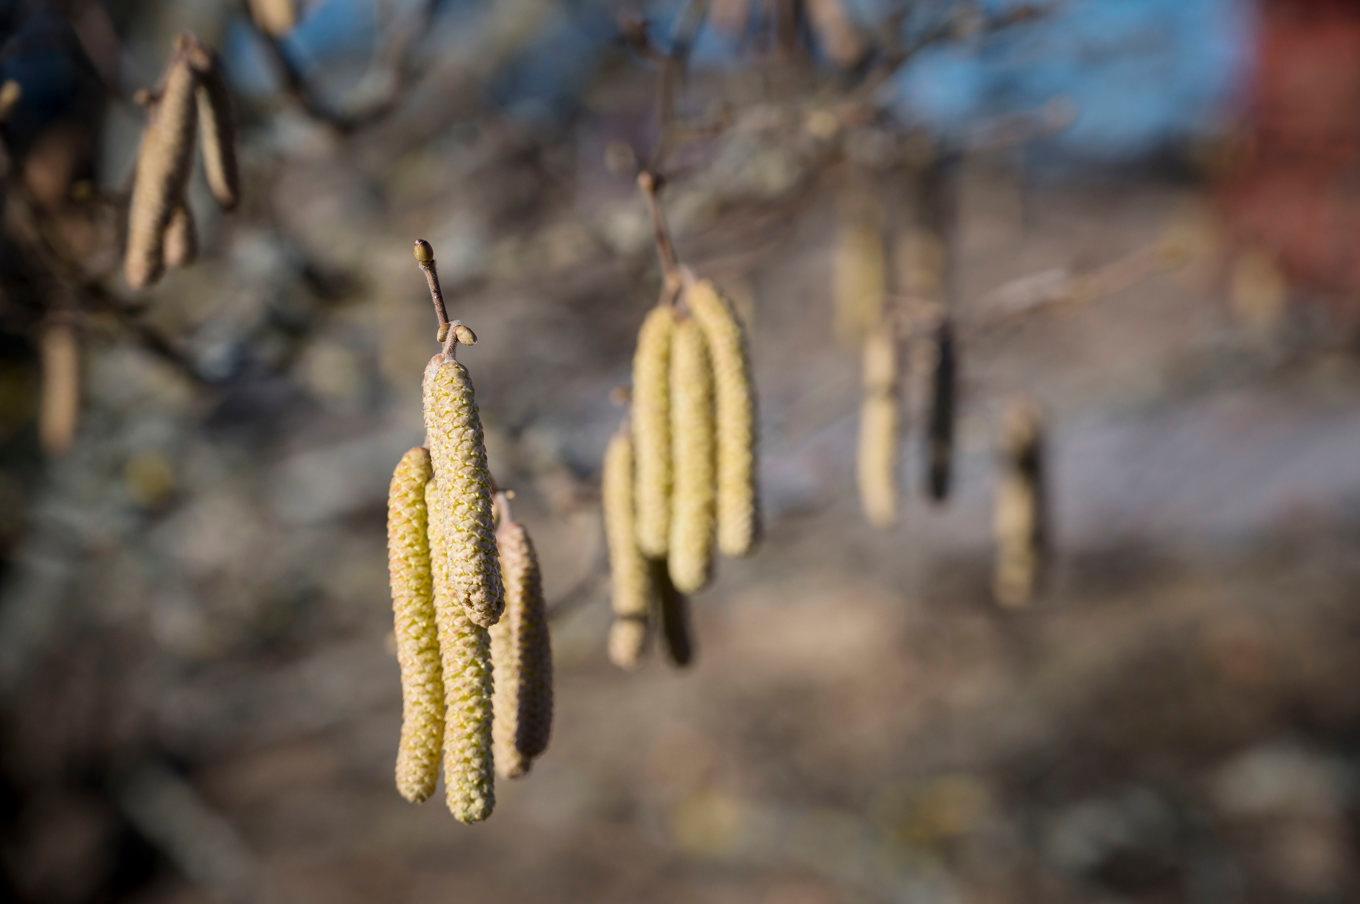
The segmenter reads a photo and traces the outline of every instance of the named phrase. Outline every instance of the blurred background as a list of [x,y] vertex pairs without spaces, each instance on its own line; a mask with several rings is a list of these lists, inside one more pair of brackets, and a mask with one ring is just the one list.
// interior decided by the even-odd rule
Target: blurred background
[[[4,218],[0,256],[0,898],[19,901],[178,901],[1265,902],[1359,900],[1360,589],[1360,5],[1350,0],[723,0],[626,4],[585,0],[251,0],[0,2]],[[525,780],[500,783],[496,814],[472,829],[397,797],[391,775],[401,709],[385,571],[385,497],[392,466],[422,435],[418,388],[435,324],[410,242],[432,242],[452,309],[482,340],[461,356],[475,379],[493,467],[539,545],[553,617],[558,709],[551,748]],[[609,587],[599,517],[599,458],[622,415],[610,391],[628,382],[635,331],[660,286],[648,210],[633,181],[643,165],[667,176],[662,201],[682,262],[722,285],[748,320],[760,397],[766,544],[694,599],[695,665],[620,672],[605,659]],[[144,116],[132,94],[157,82],[177,34],[188,29],[223,54],[238,120],[244,201],[226,215],[191,181],[201,259],[137,294],[118,275],[128,187]],[[881,531],[860,515],[854,468],[861,384],[856,297],[910,308],[927,291],[958,320],[961,372],[954,491],[943,506],[923,497],[919,386],[909,386],[900,523]],[[1044,406],[1053,556],[1048,581],[1027,609],[1003,609],[991,599],[997,415],[1018,394]],[[912,240],[924,231],[944,252],[946,278],[920,288]]]

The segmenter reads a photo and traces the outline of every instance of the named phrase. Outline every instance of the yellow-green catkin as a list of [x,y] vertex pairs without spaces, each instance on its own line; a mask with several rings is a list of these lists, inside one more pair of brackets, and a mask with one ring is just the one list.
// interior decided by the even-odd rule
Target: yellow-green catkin
[[661,639],[668,658],[676,667],[686,667],[694,660],[694,644],[690,621],[690,606],[688,598],[677,589],[671,580],[664,563],[654,563],[652,574]]
[[[449,569],[449,542],[444,532],[447,520],[432,517],[428,521],[436,617],[438,629],[445,699],[444,758],[446,804],[455,818],[465,823],[479,822],[490,815],[495,806],[493,736],[493,671],[489,632],[471,620],[461,598],[461,590]],[[448,507],[436,478],[426,484],[427,510],[432,513]]]
[[497,774],[507,778],[520,777],[529,770],[532,760],[546,749],[551,732],[553,705],[552,657],[546,608],[536,550],[523,524],[504,521],[497,530],[506,603],[503,619],[490,629],[495,684],[493,741]]
[[864,347],[864,394],[862,400],[857,461],[857,479],[862,510],[870,524],[886,529],[896,523],[899,495],[898,465],[901,428],[901,412],[898,341],[891,326],[885,325],[867,337]]
[[1031,602],[1042,578],[1046,560],[1047,536],[1042,415],[1035,404],[1026,399],[1011,403],[1003,418],[999,460],[1000,471],[994,516],[996,547],[996,568],[994,576],[994,594],[1000,604],[1010,607],[1023,607]]
[[236,135],[230,97],[218,56],[210,49],[199,45],[194,61],[199,77],[196,99],[204,173],[210,192],[219,205],[226,210],[234,209],[240,198],[240,181],[236,152]]
[[885,217],[880,204],[863,190],[847,192],[842,202],[834,258],[834,285],[835,333],[841,343],[850,346],[862,341],[866,334],[882,319],[887,289],[887,257],[885,245]]
[[431,519],[443,522],[447,543],[449,569],[473,622],[487,628],[499,620],[504,604],[494,526],[491,478],[488,467],[482,429],[470,376],[461,363],[442,353],[435,355],[426,368],[423,385],[425,426],[436,479],[445,500],[445,508],[431,511]]
[[752,378],[746,334],[730,303],[720,295],[711,282],[705,280],[691,286],[685,294],[686,304],[704,334],[712,361],[715,395],[717,494],[716,499],[718,548],[725,556],[738,557],[750,555],[758,540],[760,531],[757,477],[757,402]]
[[139,150],[129,208],[128,232],[123,274],[132,288],[143,288],[156,280],[162,275],[165,233],[177,205],[182,197],[191,167],[194,138],[194,94],[198,79],[187,57],[187,39],[181,39],[167,69],[159,97],[151,107]]
[[190,209],[185,201],[181,200],[175,207],[167,227],[164,242],[164,263],[167,268],[176,268],[187,266],[195,260],[198,248],[196,228]]
[[666,557],[669,540],[673,475],[671,428],[671,397],[670,382],[672,337],[675,329],[675,313],[671,305],[659,305],[649,312],[639,332],[633,366],[632,415],[631,419],[636,460],[636,514],[638,543],[644,554],[656,558]]
[[433,475],[428,450],[417,446],[406,453],[398,463],[391,481],[388,499],[388,538],[389,574],[394,616],[394,636],[402,683],[403,717],[395,774],[398,792],[410,802],[423,802],[434,793],[438,780],[445,725],[445,707],[439,635],[436,619],[427,514],[426,485]]
[[716,440],[713,375],[706,341],[702,330],[693,317],[677,319],[672,342],[670,375],[673,490],[671,504],[671,527],[667,558],[670,578],[682,593],[694,593],[704,588],[711,578],[716,524],[715,488]]
[[611,661],[620,668],[631,669],[636,667],[645,651],[648,634],[648,623],[653,595],[648,563],[638,546],[634,510],[634,473],[635,461],[632,433],[625,424],[609,441],[604,458],[602,482],[603,508],[611,577],[611,599],[613,618],[608,641],[608,654]]
[[936,329],[932,344],[932,361],[929,410],[926,437],[926,493],[934,502],[943,502],[947,497],[951,487],[958,366],[956,344],[952,323],[948,318],[943,318]]

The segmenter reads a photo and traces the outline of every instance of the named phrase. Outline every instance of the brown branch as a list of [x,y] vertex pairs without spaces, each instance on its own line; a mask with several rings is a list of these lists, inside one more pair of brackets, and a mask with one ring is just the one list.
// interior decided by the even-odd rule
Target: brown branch
[[673,300],[679,292],[681,280],[678,260],[667,224],[662,211],[658,196],[664,181],[659,176],[649,170],[645,170],[637,176],[637,183],[647,202],[652,221],[656,247],[663,274],[663,300]]

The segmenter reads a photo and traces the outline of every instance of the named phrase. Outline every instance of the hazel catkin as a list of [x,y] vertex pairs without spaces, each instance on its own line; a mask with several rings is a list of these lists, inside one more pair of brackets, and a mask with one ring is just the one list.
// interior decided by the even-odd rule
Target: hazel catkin
[[[444,687],[445,719],[443,747],[446,803],[454,817],[465,824],[485,820],[494,809],[493,696],[493,669],[488,631],[472,621],[460,596],[461,590],[450,571],[449,541],[444,531],[448,520],[432,517],[428,521],[435,606]],[[449,508],[436,477],[426,484],[427,510],[432,513]]]
[[240,181],[236,152],[236,136],[230,96],[223,74],[219,57],[211,49],[199,44],[193,57],[194,64],[199,76],[196,98],[204,174],[211,194],[223,209],[231,210],[238,204],[240,197]]
[[668,545],[668,568],[673,583],[682,593],[694,593],[704,588],[711,578],[716,523],[715,510],[715,438],[713,375],[704,334],[695,318],[685,317],[675,323],[670,362],[670,391],[673,485],[671,505],[671,527]]
[[445,707],[439,634],[436,617],[427,515],[426,486],[433,474],[428,450],[419,446],[408,451],[399,462],[392,477],[388,499],[388,539],[389,573],[394,616],[394,637],[401,674],[403,705],[402,726],[395,772],[398,792],[410,802],[423,802],[434,793],[438,779],[445,724]]
[[957,380],[957,352],[952,323],[945,317],[937,327],[933,339],[933,359],[931,372],[930,399],[926,438],[926,487],[928,496],[937,503],[947,498],[951,484]]
[[44,325],[40,338],[40,358],[42,381],[42,393],[39,411],[39,438],[43,451],[50,456],[59,456],[68,451],[73,441],[78,427],[81,393],[79,338],[73,324],[65,319],[55,319]]
[[645,555],[656,558],[666,557],[671,526],[671,501],[673,474],[671,428],[671,355],[672,335],[675,330],[675,314],[672,306],[663,304],[652,309],[647,315],[639,332],[633,365],[632,427],[635,454],[636,510],[638,544]]
[[876,527],[886,528],[896,523],[899,492],[898,467],[901,425],[899,365],[897,340],[890,326],[885,325],[867,337],[864,347],[864,390],[860,418],[857,463],[857,477],[861,507],[868,521]]
[[715,397],[717,486],[716,499],[718,548],[727,557],[742,557],[753,551],[760,532],[757,478],[757,410],[745,331],[728,301],[721,296],[711,282],[705,280],[691,285],[685,295],[685,303],[702,329],[712,361]]
[[444,501],[444,508],[431,510],[431,521],[439,521],[447,538],[448,569],[473,622],[487,628],[500,618],[504,603],[494,526],[491,480],[473,385],[465,367],[450,356],[442,353],[434,355],[425,371],[423,384],[424,418],[435,477]]
[[494,716],[493,739],[497,775],[508,778],[520,777],[529,770],[532,760],[545,750],[551,733],[553,701],[551,649],[541,575],[534,545],[522,523],[506,521],[498,527],[498,540],[506,603],[503,619],[490,629],[494,670]]
[[994,576],[994,595],[1001,605],[1020,608],[1030,603],[1042,578],[1046,563],[1048,530],[1045,485],[1042,415],[1035,404],[1025,399],[1011,403],[1003,418],[1000,454],[1000,471],[994,515],[994,527],[996,543],[996,568]]
[[177,268],[187,266],[195,260],[198,248],[196,228],[190,209],[185,201],[181,200],[175,206],[170,220],[166,228],[163,257],[165,266],[169,268]]
[[649,614],[653,595],[648,563],[638,546],[634,510],[634,446],[630,429],[625,425],[610,439],[604,458],[602,482],[602,496],[611,581],[611,601],[614,620],[609,633],[608,652],[610,660],[620,668],[631,669],[638,664],[646,647]]

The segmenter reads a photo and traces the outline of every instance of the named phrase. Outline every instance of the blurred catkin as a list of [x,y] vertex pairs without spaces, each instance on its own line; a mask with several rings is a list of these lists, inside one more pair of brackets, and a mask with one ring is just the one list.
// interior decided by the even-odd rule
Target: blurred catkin
[[1003,418],[1000,446],[1000,471],[994,519],[997,558],[994,579],[994,593],[999,604],[1014,607],[1025,606],[1031,602],[1043,575],[1047,549],[1047,535],[1042,416],[1037,406],[1028,400],[1018,400],[1010,404]]
[[[486,819],[494,809],[493,698],[493,669],[488,631],[471,620],[449,568],[449,544],[444,532],[446,520],[432,517],[428,521],[434,594],[445,697],[444,762],[446,802],[451,813],[460,821],[470,823]],[[426,484],[427,510],[432,513],[448,507],[436,478]]]
[[124,265],[125,278],[132,288],[143,288],[158,279],[162,272],[165,235],[176,205],[182,196],[191,167],[194,137],[194,93],[198,81],[185,50],[191,40],[182,37],[167,69],[160,95],[149,112],[138,155],[129,209],[128,234]]
[[711,282],[705,280],[691,286],[685,294],[686,305],[702,329],[712,361],[716,409],[717,526],[718,548],[727,557],[747,556],[754,548],[760,533],[757,476],[757,401],[752,380],[747,339],[743,328],[731,306],[718,292]]
[[937,502],[947,499],[951,484],[957,384],[957,351],[952,322],[944,317],[936,329],[932,345],[933,358],[931,376],[926,455],[927,466],[926,481],[928,497]]
[[858,343],[882,318],[887,287],[887,266],[884,231],[884,214],[878,202],[861,192],[850,192],[842,203],[834,260],[834,285],[835,333],[841,343],[851,346]]
[[618,666],[629,670],[637,665],[645,649],[649,614],[652,602],[652,585],[647,562],[638,546],[634,512],[634,452],[631,432],[625,424],[611,439],[606,450],[603,467],[602,492],[605,526],[611,573],[611,597],[614,620],[609,637],[609,659]]
[[42,393],[39,415],[39,439],[44,452],[52,457],[64,454],[70,447],[77,429],[80,404],[80,362],[78,338],[73,325],[66,320],[54,321],[43,327],[40,342]]
[[675,328],[675,313],[670,305],[659,305],[648,313],[639,332],[633,366],[632,427],[634,441],[636,492],[635,496],[638,543],[645,555],[660,558],[666,556],[669,539],[673,474],[671,431],[671,396],[670,383],[672,338]]
[[890,325],[884,325],[867,337],[864,346],[864,392],[861,409],[857,463],[857,476],[862,510],[870,523],[878,527],[889,527],[896,523],[899,492],[898,470],[901,424],[898,342]]
[[715,436],[713,375],[703,331],[695,319],[687,317],[676,321],[672,344],[670,370],[673,489],[668,557],[669,573],[674,584],[682,593],[695,593],[707,586],[711,576],[716,523],[715,502]]
[[267,33],[275,37],[281,37],[291,32],[298,22],[298,0],[249,0],[249,8],[252,17],[258,26]]
[[491,478],[487,463],[482,429],[470,376],[461,363],[442,353],[434,355],[425,371],[423,386],[425,427],[436,480],[446,503],[443,509],[431,510],[431,520],[440,521],[447,538],[448,567],[473,622],[487,628],[500,618],[504,603],[494,526]]
[[694,647],[690,621],[690,606],[688,598],[677,589],[671,580],[664,562],[653,563],[652,574],[661,637],[668,657],[674,666],[687,667],[694,659]]
[[445,707],[439,636],[435,609],[425,488],[433,473],[428,450],[419,446],[408,451],[398,463],[391,481],[388,500],[388,538],[389,574],[394,616],[394,636],[402,683],[403,717],[396,767],[396,783],[399,793],[411,802],[423,802],[434,793],[438,779],[445,724]]
[[175,206],[166,229],[163,258],[166,268],[177,268],[187,266],[195,260],[198,248],[195,224],[190,210],[185,201],[181,200]]
[[493,734],[497,774],[510,779],[527,773],[533,759],[546,749],[551,732],[553,701],[552,657],[546,608],[536,550],[523,524],[503,521],[497,531],[506,601],[504,617],[490,629],[494,667],[495,711]]
[[220,206],[227,210],[234,208],[240,200],[240,183],[236,152],[236,136],[230,96],[223,74],[220,59],[210,48],[199,45],[193,61],[200,77],[196,97],[204,173],[211,193]]

